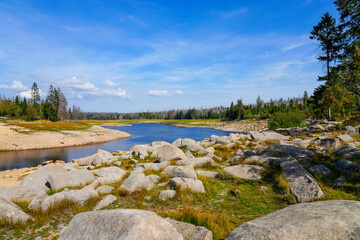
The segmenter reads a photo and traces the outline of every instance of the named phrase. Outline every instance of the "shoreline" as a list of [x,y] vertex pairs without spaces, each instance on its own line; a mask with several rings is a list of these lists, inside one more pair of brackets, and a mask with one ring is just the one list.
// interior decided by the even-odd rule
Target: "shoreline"
[[[29,134],[20,133],[13,130],[15,126],[7,126],[3,124],[0,124],[0,152],[14,151],[33,150],[48,149],[57,148],[74,147],[108,142],[120,139],[132,137],[132,135],[121,131],[104,128],[100,126],[92,126],[88,130],[76,131],[61,131],[57,132],[47,131],[40,131]],[[24,128],[16,127],[18,129],[22,129]]]
[[165,125],[169,125],[177,127],[186,128],[203,128],[216,130],[228,132],[243,133],[245,133],[246,132],[239,129],[234,127],[232,128],[228,128],[217,126],[209,126],[193,125],[175,124],[163,124]]

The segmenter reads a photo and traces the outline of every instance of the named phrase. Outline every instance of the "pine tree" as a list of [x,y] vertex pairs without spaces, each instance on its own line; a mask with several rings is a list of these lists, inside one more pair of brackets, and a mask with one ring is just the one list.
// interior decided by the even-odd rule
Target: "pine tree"
[[31,88],[30,95],[31,93],[31,99],[30,101],[34,106],[36,108],[38,107],[41,100],[41,98],[38,86],[37,86],[36,82],[34,82]]
[[325,62],[326,72],[326,76],[319,76],[318,79],[320,81],[326,81],[327,84],[331,84],[331,72],[333,67],[332,63],[337,61],[341,59],[341,51],[343,47],[342,43],[344,38],[342,31],[342,27],[336,25],[336,19],[332,17],[329,13],[325,13],[321,20],[316,26],[314,26],[311,32],[310,39],[315,39],[319,41],[319,45],[321,49],[321,53],[317,59],[322,62]]

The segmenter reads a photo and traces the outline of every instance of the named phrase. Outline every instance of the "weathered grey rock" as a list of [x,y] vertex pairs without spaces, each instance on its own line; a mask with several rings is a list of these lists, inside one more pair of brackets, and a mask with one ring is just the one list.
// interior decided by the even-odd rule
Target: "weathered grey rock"
[[43,190],[42,189],[30,203],[28,206],[28,209],[33,211],[37,211],[41,209],[41,204],[44,200],[45,199],[48,197],[48,194]]
[[159,192],[159,198],[164,201],[166,201],[173,198],[176,194],[176,191],[174,190],[163,190]]
[[276,140],[287,140],[290,138],[287,136],[285,136],[281,134],[277,133],[274,131],[266,131],[262,132],[251,132],[251,137],[256,140],[260,141],[264,141],[271,140],[271,141]]
[[185,149],[186,150],[188,150],[192,152],[197,152],[205,149],[199,144],[195,143],[193,144],[188,144]]
[[210,140],[212,142],[216,142],[217,140],[218,138],[219,140],[219,136],[213,135],[211,135]]
[[134,209],[116,209],[112,210],[104,210],[80,213],[76,215],[65,230],[60,236],[59,240],[66,240],[70,239],[75,240],[90,239],[88,240],[95,239],[110,240],[114,239],[123,240],[183,240],[182,235],[178,232],[174,226],[153,212]]
[[331,172],[331,170],[324,166],[325,165],[314,165],[309,168],[309,171],[314,174],[314,173],[318,174],[322,177],[324,177],[328,176]]
[[163,174],[168,174],[172,172],[173,170],[177,168],[177,166],[176,166],[171,165],[167,167],[160,173]]
[[335,169],[345,174],[352,175],[350,174],[355,173],[360,172],[360,164],[354,163],[348,160],[344,159],[337,161],[334,167],[335,167]]
[[119,166],[118,167],[122,165],[122,162],[120,161],[116,161],[113,163],[115,166]]
[[172,160],[185,159],[186,157],[186,156],[182,150],[172,145],[167,145],[160,147],[158,150],[158,158],[160,162]]
[[197,176],[193,166],[191,165],[187,165],[185,166],[177,166],[169,175],[168,174],[169,178],[181,177],[188,178],[197,179]]
[[47,211],[53,207],[58,205],[64,201],[67,201],[82,205],[83,203],[91,198],[96,197],[98,197],[98,193],[95,189],[90,186],[88,186],[79,190],[61,191],[63,192],[56,193],[44,199],[44,200],[41,204],[41,209],[42,213]]
[[295,141],[294,143],[298,146],[302,148],[307,148],[310,144],[312,141],[308,139],[303,140]]
[[165,141],[155,141],[151,143],[150,146],[156,149],[157,149],[166,145],[171,145],[171,144]]
[[0,196],[10,201],[30,201],[42,190],[46,190],[50,189],[46,185],[47,180],[46,180],[48,176],[54,174],[58,174],[62,172],[66,172],[65,168],[52,164],[44,166],[33,172],[24,178],[18,186],[9,188],[0,188]]
[[270,145],[265,147],[261,149],[256,153],[259,155],[273,157],[278,157],[280,158],[286,156],[292,156],[296,158],[305,157],[310,157],[316,154],[312,151],[306,150],[295,146],[289,145],[285,145],[273,144],[275,145]]
[[354,140],[351,136],[347,135],[340,135],[336,137],[341,141],[346,143],[353,142]]
[[161,178],[157,175],[149,175],[147,176],[150,180],[150,181],[154,183],[155,184],[159,182],[160,182]]
[[269,190],[269,188],[265,186],[261,186],[257,189],[261,191],[265,191]]
[[100,169],[96,171],[96,175],[102,178],[103,178],[105,184],[109,184],[117,182],[121,180],[125,176],[126,172],[126,171],[118,167],[113,166],[111,167],[105,167]]
[[332,200],[334,201],[324,201],[309,203],[303,203],[289,206],[285,208],[252,221],[244,223],[230,233],[224,240],[265,240],[306,239],[310,240],[339,239],[360,239],[360,201]]
[[172,178],[169,183],[170,188],[177,190],[178,188],[181,190],[189,189],[195,192],[205,193],[205,189],[202,182],[200,180],[187,178],[180,178],[176,177],[178,178]]
[[332,155],[339,157],[342,157],[346,159],[351,159],[360,157],[360,149],[350,145],[346,144],[338,148],[333,151]]
[[100,194],[107,194],[111,193],[114,189],[114,187],[106,185],[103,185],[101,186],[97,188],[96,187],[96,191]]
[[196,170],[197,175],[203,176],[211,178],[213,178],[217,177],[219,173],[218,172],[210,171]]
[[254,165],[249,165],[243,164],[245,165],[239,165],[227,167],[223,169],[223,172],[239,178],[254,180],[258,180],[261,179],[261,173],[264,169],[263,167]]
[[185,153],[186,157],[189,158],[195,158],[193,154],[192,154],[190,150],[187,150]]
[[136,174],[130,174],[130,175],[122,184],[119,189],[127,192],[132,193],[136,191],[146,190],[148,191],[154,187],[155,187],[154,183],[152,182],[150,178],[143,173],[140,173]]
[[165,162],[158,162],[160,163],[155,162],[149,163],[140,163],[136,164],[135,168],[140,168],[140,167],[145,169],[149,169],[155,171],[159,171],[163,168],[165,168],[171,163],[167,161],[163,161]]
[[176,147],[181,147],[182,145],[182,139],[180,138],[176,140],[171,144]]
[[94,208],[93,210],[95,210],[93,211],[99,210],[105,207],[110,205],[111,204],[115,201],[117,200],[116,196],[112,195],[107,195],[105,196],[104,196],[102,200],[99,202],[97,204]]
[[168,218],[164,219],[172,224],[177,230],[180,234],[181,233],[185,240],[211,240],[213,239],[212,234],[212,232],[206,228],[201,226],[196,226],[192,224],[187,223],[178,221]]
[[321,140],[320,138],[320,143],[321,147],[323,147],[327,149],[335,149],[339,147],[340,145],[340,140],[337,138],[322,138]]
[[175,163],[178,165],[192,165],[194,167],[200,167],[206,164],[214,164],[214,162],[211,158],[207,157],[202,157],[198,158],[189,158],[181,160],[179,160]]
[[209,147],[204,150],[209,153],[214,153],[215,151],[216,150],[212,147]]
[[0,220],[4,220],[8,222],[16,223],[19,222],[23,223],[31,219],[31,218],[29,215],[22,211],[20,207],[19,207],[15,204],[3,198],[0,198]]
[[147,157],[149,156],[148,152],[146,148],[142,148],[135,150],[133,153],[134,156],[137,157],[138,157],[143,160]]
[[266,164],[279,162],[280,158],[274,157],[267,157],[255,155],[250,157],[249,157],[244,160],[243,162],[246,163],[250,163],[254,162],[259,163],[264,163]]
[[226,144],[230,143],[230,141],[228,137],[226,136],[221,136],[223,137],[218,137],[215,142],[219,144]]
[[339,187],[343,187],[345,184],[346,183],[344,177],[339,177],[335,179],[333,183],[334,186]]
[[93,165],[95,166],[99,164],[106,163],[107,163],[108,160],[114,156],[111,153],[104,150],[98,149],[97,153],[91,156],[86,157],[78,159],[73,159],[74,162],[81,166],[88,165]]
[[298,201],[302,202],[311,201],[323,197],[323,192],[316,182],[312,175],[308,172],[292,157],[288,156],[289,157],[283,157],[280,161],[280,165],[282,169],[283,173],[285,177],[289,183],[291,191],[297,199]]
[[182,146],[186,146],[196,144],[196,141],[192,139],[188,138],[184,138],[183,140],[182,138],[181,145]]
[[76,187],[83,186],[89,183],[95,179],[95,178],[92,172],[84,169],[78,169],[69,171],[61,172],[57,172],[47,177],[47,181],[50,185],[50,186],[53,190],[58,191],[66,187]]

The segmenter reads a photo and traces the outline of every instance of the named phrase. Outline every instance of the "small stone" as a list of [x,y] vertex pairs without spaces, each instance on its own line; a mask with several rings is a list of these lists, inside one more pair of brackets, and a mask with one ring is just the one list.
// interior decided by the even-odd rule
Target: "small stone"
[[346,183],[344,177],[338,177],[338,178],[334,180],[333,184],[335,185],[333,186],[339,187],[343,187],[345,184]]
[[174,190],[162,190],[161,192],[160,190],[159,197],[160,199],[164,201],[165,201],[172,198],[176,195],[176,191]]

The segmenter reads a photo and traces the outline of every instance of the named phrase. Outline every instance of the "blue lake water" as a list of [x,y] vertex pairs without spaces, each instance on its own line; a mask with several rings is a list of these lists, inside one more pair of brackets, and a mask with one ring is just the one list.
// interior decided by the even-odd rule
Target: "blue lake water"
[[163,141],[172,142],[179,138],[191,138],[197,141],[199,141],[212,135],[225,136],[229,134],[228,132],[203,128],[183,128],[166,125],[154,124],[133,124],[133,127],[105,127],[108,128],[123,131],[131,134],[132,138],[121,139],[99,144],[95,144],[76,147],[59,148],[36,150],[14,151],[0,152],[0,171],[17,168],[30,167],[36,166],[47,160],[63,160],[67,162],[71,162],[74,159],[85,157],[94,154],[99,148],[111,152],[118,150],[130,150],[134,145],[143,144],[148,144],[154,141]]

